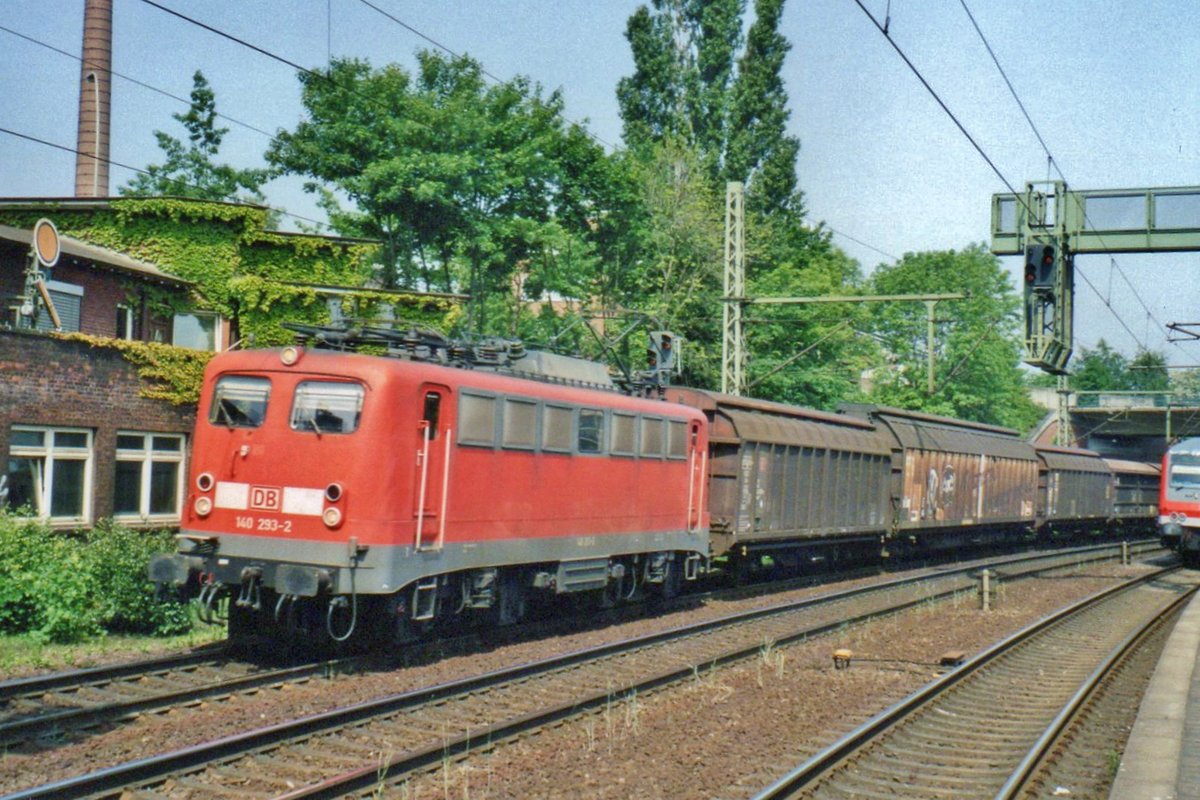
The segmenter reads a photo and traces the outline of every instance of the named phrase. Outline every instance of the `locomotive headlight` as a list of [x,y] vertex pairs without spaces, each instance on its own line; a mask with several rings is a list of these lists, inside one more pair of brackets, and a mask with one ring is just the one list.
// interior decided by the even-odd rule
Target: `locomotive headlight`
[[196,498],[194,505],[194,509],[197,515],[201,517],[206,517],[211,513],[213,506],[213,502],[211,498],[204,496]]
[[344,491],[340,483],[335,482],[330,484],[326,487],[324,495],[327,500],[332,503],[336,503],[342,498]]
[[197,476],[196,481],[196,487],[202,492],[209,492],[216,483],[212,474],[205,472]]
[[322,518],[325,525],[330,528],[335,528],[341,524],[342,520],[342,514],[341,510],[335,507],[327,507],[322,514]]
[[293,345],[284,348],[281,352],[281,362],[286,366],[291,366],[298,362],[302,353],[302,349]]

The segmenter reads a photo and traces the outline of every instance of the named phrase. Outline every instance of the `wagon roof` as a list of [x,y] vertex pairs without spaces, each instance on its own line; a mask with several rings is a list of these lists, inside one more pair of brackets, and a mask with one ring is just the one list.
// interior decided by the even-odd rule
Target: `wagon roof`
[[1033,461],[1037,459],[1034,448],[1019,437],[1016,431],[1007,428],[881,406],[844,404],[838,407],[841,413],[851,414],[872,420],[888,429],[900,447],[908,449],[941,451],[955,453],[984,454],[996,457]]
[[837,424],[824,420],[796,415],[786,415],[763,412],[731,406],[720,406],[717,412],[728,418],[740,440],[842,451],[889,455],[891,451],[889,441],[875,430]]
[[1150,462],[1145,462],[1106,458],[1104,460],[1109,466],[1114,473],[1127,473],[1149,475],[1157,476],[1161,474],[1161,465]]
[[1055,447],[1038,447],[1036,452],[1048,469],[1055,470],[1067,470],[1079,472],[1085,472],[1109,474],[1111,470],[1102,458],[1096,453],[1090,450]]
[[808,420],[863,430],[874,430],[875,426],[866,420],[835,413],[826,412],[772,401],[744,397],[685,387],[672,386],[667,389],[667,398],[672,401],[694,406],[705,411],[732,409],[776,415],[790,418]]

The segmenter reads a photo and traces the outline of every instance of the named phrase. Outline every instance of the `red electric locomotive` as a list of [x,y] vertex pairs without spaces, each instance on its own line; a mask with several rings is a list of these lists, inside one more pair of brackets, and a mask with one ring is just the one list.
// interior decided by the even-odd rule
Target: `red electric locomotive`
[[208,609],[228,595],[230,636],[287,629],[340,641],[356,636],[404,638],[419,626],[461,614],[504,624],[520,618],[529,592],[603,591],[612,600],[649,590],[672,595],[683,579],[695,578],[708,549],[705,416],[694,408],[616,392],[602,367],[545,353],[527,354],[504,371],[297,347],[218,354],[207,367],[193,445],[189,492],[178,553],[161,555],[151,565],[152,580],[195,587]]

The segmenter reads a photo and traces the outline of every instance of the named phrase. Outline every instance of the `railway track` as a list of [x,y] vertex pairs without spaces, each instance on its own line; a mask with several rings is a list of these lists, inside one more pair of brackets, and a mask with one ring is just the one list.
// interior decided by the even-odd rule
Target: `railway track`
[[[142,713],[157,713],[231,695],[355,671],[372,662],[362,658],[342,658],[277,667],[242,660],[224,647],[208,648],[192,653],[0,682],[0,748],[13,748],[40,740],[60,743]],[[779,581],[772,584],[726,589],[672,601],[664,610],[708,599],[739,599],[813,585],[813,578]],[[481,646],[476,634],[414,646],[406,655],[407,662],[439,657]],[[493,632],[491,645],[527,638],[534,627],[542,637],[548,633],[546,621]],[[597,619],[605,623],[619,622],[642,613],[637,608],[623,607],[604,611]],[[1047,557],[1046,553],[971,562],[978,568],[994,564],[1010,564]],[[1113,552],[1113,545],[1101,545],[1069,551],[1082,554]],[[1134,545],[1131,552],[1140,553],[1157,549],[1157,545],[1147,542]],[[568,629],[571,623],[561,620],[549,625],[551,634],[558,625]],[[937,574],[946,567],[926,569],[925,574]]]
[[1021,796],[1035,775],[1039,783],[1050,780],[1060,737],[1095,694],[1096,688],[1193,595],[1198,587],[1194,576],[1172,575],[1169,568],[1106,591],[1050,616],[993,647],[872,719],[801,765],[756,796],[756,800],[781,800],[785,798],[1009,798]]
[[[778,645],[975,588],[970,568],[904,579],[756,610],[407,693],[266,728],[19,792],[11,798],[103,796],[148,797],[181,792],[191,797],[247,796],[322,797],[370,790],[385,779],[391,780],[436,766],[483,743],[492,743],[591,709],[636,701],[637,694],[672,682],[688,680],[717,665],[756,655],[764,645]],[[1049,556],[1023,557],[1006,567],[1008,579],[1111,557],[1113,547]]]
[[41,740],[58,742],[141,713],[160,711],[244,692],[338,674],[354,669],[354,658],[275,668],[237,659],[231,652],[223,649],[8,681],[0,683],[0,748],[11,748]]

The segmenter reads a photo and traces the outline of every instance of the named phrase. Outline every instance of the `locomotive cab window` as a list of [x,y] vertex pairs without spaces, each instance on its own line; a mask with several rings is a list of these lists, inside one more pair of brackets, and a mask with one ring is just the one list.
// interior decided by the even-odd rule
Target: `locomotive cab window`
[[580,409],[578,416],[577,443],[579,453],[590,454],[598,454],[602,452],[604,437],[604,411],[592,409]]
[[266,414],[270,391],[270,382],[267,378],[243,376],[226,376],[219,379],[214,388],[209,414],[209,420],[212,424],[230,427],[256,428],[262,425]]
[[293,430],[313,432],[319,436],[326,433],[347,434],[356,431],[360,421],[365,389],[360,384],[323,381],[304,381],[297,385],[293,398],[290,426]]

